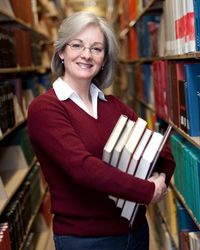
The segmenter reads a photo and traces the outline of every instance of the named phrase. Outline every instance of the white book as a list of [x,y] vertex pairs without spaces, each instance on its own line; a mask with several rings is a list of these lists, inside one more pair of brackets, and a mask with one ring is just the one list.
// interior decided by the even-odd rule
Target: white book
[[147,129],[146,129],[143,136],[142,137],[137,147],[137,148],[132,156],[131,162],[130,162],[127,173],[131,175],[133,175],[135,171],[141,157],[143,152],[144,151],[153,132],[151,131],[153,130]]
[[[141,118],[138,118],[133,128],[129,138],[124,148],[123,149],[118,165],[118,169],[124,172],[126,172],[128,168],[133,152],[135,151],[138,144],[146,128],[147,124],[147,122]],[[124,201],[124,199],[118,199],[117,203],[117,207],[118,207],[122,208]]]
[[[114,148],[112,155],[110,164],[114,167],[117,167],[120,157],[120,156],[125,145],[129,137],[135,123],[134,121],[130,120],[128,120],[122,134],[117,143],[115,147]],[[116,202],[117,200],[117,198],[113,196],[110,196],[108,197]]]
[[[134,173],[141,157],[143,152],[144,152],[145,148],[149,141],[152,134],[152,132],[150,129],[146,129],[146,130],[135,152],[132,157],[127,173],[131,175],[134,175]],[[133,202],[131,201],[126,200],[123,204],[122,209],[121,215],[129,220],[130,220],[133,212]]]
[[110,163],[110,162],[112,155],[113,150],[119,139],[123,131],[128,120],[128,117],[124,115],[121,115],[118,120],[111,134],[108,139],[106,144],[105,144],[103,152],[103,156],[102,158],[105,162]]
[[[142,179],[146,179],[147,174],[154,157],[155,157],[156,154],[161,143],[163,136],[163,135],[157,132],[154,132],[141,158],[134,176]],[[126,201],[126,206],[123,207],[121,214],[121,216],[127,218],[129,221],[131,218],[137,203],[135,202],[130,201]]]
[[190,232],[188,233],[189,239],[189,247],[190,247],[189,249],[193,250],[200,249],[200,232],[198,231],[194,232]]
[[119,159],[123,149],[130,135],[130,133],[135,123],[134,121],[130,120],[129,119],[122,134],[120,138],[119,139],[119,140],[114,148],[113,153],[111,159],[111,165],[114,167],[116,167],[118,164]]
[[[196,51],[196,41],[195,36],[194,19],[194,6],[193,1],[186,1],[186,25],[187,23],[186,30],[186,52],[192,52]],[[192,22],[192,26],[191,24]]]
[[[172,125],[168,125],[168,127],[164,135],[161,134],[157,132],[153,132],[153,134],[145,150],[139,163],[136,171],[134,176],[142,179],[146,179],[150,177],[154,169],[155,165],[162,150],[170,134],[172,127]],[[132,215],[130,223],[130,225],[132,225],[136,215],[139,205],[139,204],[135,202],[131,202],[132,206]],[[126,217],[124,213],[120,215],[124,217]]]

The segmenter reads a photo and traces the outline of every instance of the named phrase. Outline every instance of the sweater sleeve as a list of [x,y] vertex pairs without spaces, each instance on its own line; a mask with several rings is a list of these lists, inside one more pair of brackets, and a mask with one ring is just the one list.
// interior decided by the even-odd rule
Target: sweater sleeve
[[88,152],[73,127],[68,116],[65,111],[55,99],[44,97],[38,97],[30,104],[28,115],[28,126],[29,134],[37,156],[48,180],[54,179],[53,173],[49,167],[50,164],[62,170],[64,175],[69,177],[79,185],[104,193],[109,194],[143,204],[149,204],[153,196],[155,185],[147,180],[142,180],[122,172],[116,168],[114,168],[100,159]]
[[155,171],[159,173],[163,172],[164,173],[166,174],[166,185],[168,186],[169,184],[175,169],[175,162],[173,156],[171,152],[170,146],[167,144],[166,144],[163,149],[158,160],[156,164]]

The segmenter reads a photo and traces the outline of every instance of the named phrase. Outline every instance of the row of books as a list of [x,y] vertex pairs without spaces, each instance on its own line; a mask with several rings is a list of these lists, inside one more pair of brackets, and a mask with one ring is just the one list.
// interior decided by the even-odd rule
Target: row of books
[[41,189],[41,179],[39,173],[39,168],[36,164],[27,177],[8,205],[3,213],[0,217],[0,221],[9,223],[8,224],[10,237],[11,249],[19,249],[22,244],[23,244],[30,220],[35,212],[39,202],[40,202],[42,196]]
[[9,128],[13,127],[17,124],[21,122],[26,118],[28,106],[34,98],[36,96],[40,94],[45,92],[50,87],[51,77],[50,73],[43,74],[24,76],[21,78],[9,78],[0,81],[0,124],[1,132],[4,133]]
[[177,221],[179,237],[179,244],[181,248],[182,249],[186,249],[189,245],[189,249],[194,250],[194,249],[198,249],[200,247],[200,243],[199,239],[200,235],[200,232],[198,228],[192,219],[188,212],[181,203],[177,200],[176,199],[177,217]]
[[[186,54],[192,52],[196,52],[200,51],[200,5],[199,0],[184,1],[174,0],[167,0],[160,4],[162,4],[160,11],[153,11],[145,13],[137,22],[135,26],[130,28],[128,34],[123,38],[122,43],[127,45],[121,53],[122,58],[127,58],[131,60],[136,60],[140,57],[148,57],[178,55]],[[135,16],[133,11],[133,16]]]
[[6,222],[2,222],[4,223],[0,223],[0,250],[11,250],[10,241],[10,237],[8,223]]
[[170,0],[166,0],[164,3],[164,18],[166,25],[165,42],[166,40],[166,54],[168,55],[190,53],[188,52],[200,51],[200,45],[199,41],[200,33],[199,25],[200,23],[199,0],[188,1]]
[[200,136],[200,105],[199,101],[200,81],[199,73],[200,67],[200,63],[189,61],[175,61],[156,60],[152,64],[148,63],[134,66],[133,71],[136,78],[132,77],[133,81],[132,82],[135,90],[138,94],[138,98],[154,109],[159,117],[167,121],[171,120],[174,124],[180,128],[186,133],[191,136]]
[[0,128],[2,133],[4,132],[9,128],[13,127],[15,124],[14,108],[14,104],[13,97],[14,97],[12,89],[12,85],[6,84],[0,84]]
[[23,67],[38,66],[42,65],[42,61],[44,56],[43,47],[41,43],[38,43],[38,38],[32,34],[31,35],[30,31],[25,30],[14,27],[14,26],[9,28],[9,29],[2,25],[0,29],[0,55],[1,59],[0,64],[0,68],[19,67]]
[[[128,27],[130,23],[134,22],[142,13],[146,7],[152,0],[120,0],[119,3],[119,27],[120,31],[121,31],[127,27]],[[158,6],[159,3],[154,3],[154,8]]]
[[53,39],[56,37],[56,32],[57,28],[52,18],[53,17],[58,17],[58,9],[59,3],[53,1],[39,0],[41,1],[33,0],[26,0],[22,8],[20,0],[1,0],[0,7],[0,11],[2,11],[11,17],[15,19],[23,22],[28,26],[33,28],[44,35]]
[[[169,195],[165,196],[165,198],[160,202],[152,207],[148,208],[149,216],[151,217],[151,221],[155,221],[154,227],[156,232],[159,236],[158,239],[159,247],[158,249],[172,250],[179,249],[196,250],[200,248],[200,233],[199,229],[192,219],[190,215],[182,203],[180,203],[175,196],[172,190],[169,190]],[[156,210],[155,208],[156,205]]]
[[182,196],[190,210],[191,210],[198,223],[200,223],[200,210],[199,206],[200,194],[199,188],[200,184],[200,150],[194,146],[180,135],[179,134],[175,134],[171,136],[171,146],[172,150],[176,163],[176,167],[174,175],[174,184],[177,189]]
[[[129,119],[125,116],[121,115],[108,140],[104,148],[103,155],[103,160],[108,163],[117,168],[121,171],[142,179],[147,179],[151,174],[154,168],[155,164],[164,145],[169,135],[171,130],[170,124],[164,135],[160,133],[151,130],[147,128],[147,122],[139,117],[135,122]],[[117,207],[121,208],[121,216],[127,218],[130,222],[132,224],[138,209],[138,204],[132,201],[125,200],[121,198],[117,197],[109,196],[115,203]]]

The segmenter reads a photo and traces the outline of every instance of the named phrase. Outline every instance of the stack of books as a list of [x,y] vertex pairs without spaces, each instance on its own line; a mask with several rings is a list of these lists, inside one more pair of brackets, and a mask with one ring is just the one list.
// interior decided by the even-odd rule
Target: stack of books
[[[169,125],[164,135],[158,132],[148,129],[146,121],[139,117],[135,122],[129,119],[126,115],[121,115],[116,124],[104,148],[103,155],[103,160],[108,163],[122,171],[134,176],[142,179],[146,179],[150,177],[152,173],[155,166],[157,160],[163,147],[167,140],[173,126]],[[111,196],[109,197],[113,199],[117,207],[121,208],[121,216],[127,218],[130,222],[131,226],[133,222],[139,206],[140,205],[134,202]]]

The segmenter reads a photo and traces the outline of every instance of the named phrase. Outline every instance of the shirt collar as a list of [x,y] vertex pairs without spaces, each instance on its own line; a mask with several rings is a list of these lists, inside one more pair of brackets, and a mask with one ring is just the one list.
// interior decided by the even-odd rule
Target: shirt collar
[[[61,101],[63,101],[68,99],[74,94],[78,95],[77,94],[61,77],[60,77],[56,79],[53,84],[53,88],[56,94],[57,98]],[[104,94],[96,85],[92,83],[90,87],[90,92],[91,96],[98,96],[98,98],[104,101],[106,101],[105,95]]]

